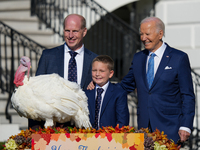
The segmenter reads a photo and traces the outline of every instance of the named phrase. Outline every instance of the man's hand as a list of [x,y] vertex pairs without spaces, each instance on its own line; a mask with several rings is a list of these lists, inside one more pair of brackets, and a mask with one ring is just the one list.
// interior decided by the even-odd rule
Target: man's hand
[[91,81],[87,88],[87,90],[93,90],[95,87],[95,83],[92,81]]
[[179,134],[181,142],[184,142],[189,138],[190,134],[189,132],[183,130],[179,130],[178,134]]

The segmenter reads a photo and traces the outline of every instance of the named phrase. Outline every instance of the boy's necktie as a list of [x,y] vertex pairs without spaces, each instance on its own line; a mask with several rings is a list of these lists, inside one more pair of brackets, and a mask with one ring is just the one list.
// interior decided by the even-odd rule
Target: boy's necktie
[[154,53],[153,52],[150,56],[149,60],[148,61],[148,66],[147,77],[147,81],[149,86],[149,90],[153,82],[154,78],[154,57],[157,55]]
[[97,131],[98,129],[98,119],[100,107],[102,97],[101,96],[102,92],[104,91],[103,88],[97,88],[97,95],[96,99],[95,112],[95,122],[94,127]]
[[73,82],[77,82],[77,67],[75,58],[78,53],[73,51],[69,51],[69,52],[71,56],[70,61],[69,59],[68,72],[68,80]]

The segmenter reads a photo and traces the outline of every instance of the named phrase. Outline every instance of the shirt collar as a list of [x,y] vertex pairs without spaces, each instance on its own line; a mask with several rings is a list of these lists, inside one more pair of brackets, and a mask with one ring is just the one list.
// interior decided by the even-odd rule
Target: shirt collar
[[105,92],[107,89],[109,84],[109,80],[104,86],[100,87],[100,86],[96,84],[96,89],[99,88],[103,88]]
[[[83,54],[84,47],[84,43],[81,48],[75,51],[80,55],[81,55],[82,52]],[[67,46],[66,42],[64,45],[65,53],[70,53],[68,52],[72,50]]]
[[[163,42],[160,48],[157,49],[154,53],[155,53],[157,57],[162,58],[164,52],[166,48],[166,44]],[[149,56],[150,56],[152,52],[149,51]]]

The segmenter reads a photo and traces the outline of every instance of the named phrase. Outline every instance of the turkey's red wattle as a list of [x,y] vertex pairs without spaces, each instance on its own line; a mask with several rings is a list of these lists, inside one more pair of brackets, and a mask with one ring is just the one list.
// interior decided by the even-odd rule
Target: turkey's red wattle
[[14,85],[15,83],[16,87],[24,85],[23,84],[23,83],[25,72],[20,71],[22,70],[21,67],[21,66],[17,69],[14,79]]

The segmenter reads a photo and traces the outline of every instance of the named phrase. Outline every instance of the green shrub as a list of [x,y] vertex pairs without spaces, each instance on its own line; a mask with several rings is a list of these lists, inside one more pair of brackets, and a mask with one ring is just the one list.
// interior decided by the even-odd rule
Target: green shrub
[[5,145],[5,142],[0,142],[0,150],[3,150],[4,147],[2,146]]

